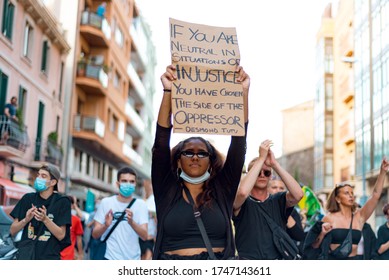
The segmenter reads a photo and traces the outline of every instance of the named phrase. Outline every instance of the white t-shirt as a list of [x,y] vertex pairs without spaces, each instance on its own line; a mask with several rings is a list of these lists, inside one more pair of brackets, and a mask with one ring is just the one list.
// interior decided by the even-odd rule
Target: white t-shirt
[[[110,260],[140,260],[140,255],[139,236],[128,223],[125,215],[122,220],[109,237],[107,241],[107,247],[105,257]],[[105,224],[105,215],[112,209],[114,218],[112,223],[108,229],[103,234],[100,239],[103,240],[122,213],[125,210],[129,203],[124,203],[119,201],[116,194],[115,196],[104,198],[101,202],[93,219],[102,224]],[[140,225],[148,223],[148,211],[146,203],[140,199],[136,199],[130,209],[133,213],[133,221]]]

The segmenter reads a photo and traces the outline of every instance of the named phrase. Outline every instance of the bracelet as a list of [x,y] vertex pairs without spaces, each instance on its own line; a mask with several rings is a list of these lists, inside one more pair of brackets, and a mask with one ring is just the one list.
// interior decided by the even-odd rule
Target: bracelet
[[171,93],[171,89],[163,89],[163,92],[166,92]]

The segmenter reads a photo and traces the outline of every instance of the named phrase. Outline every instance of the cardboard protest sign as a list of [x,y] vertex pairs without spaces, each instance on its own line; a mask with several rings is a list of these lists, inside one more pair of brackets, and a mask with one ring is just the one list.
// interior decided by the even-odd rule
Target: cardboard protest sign
[[174,132],[183,133],[216,134],[243,136],[245,132],[244,127],[243,93],[241,84],[236,81],[237,77],[235,71],[240,61],[240,56],[237,37],[235,28],[214,27],[196,24],[170,19],[171,49],[172,64],[176,66],[177,79],[174,83],[172,89],[172,107]]

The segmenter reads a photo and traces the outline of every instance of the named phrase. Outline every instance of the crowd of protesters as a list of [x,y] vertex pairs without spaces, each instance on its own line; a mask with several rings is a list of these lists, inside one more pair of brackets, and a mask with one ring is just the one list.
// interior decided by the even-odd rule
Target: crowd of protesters
[[[258,156],[249,163],[247,174],[242,175],[246,150],[246,137],[248,125],[248,97],[251,77],[239,66],[235,71],[235,81],[242,85],[245,132],[245,136],[232,136],[227,155],[222,155],[215,146],[202,137],[191,137],[180,142],[171,149],[170,145],[172,109],[171,96],[173,84],[177,78],[176,67],[170,64],[161,78],[164,92],[159,111],[155,140],[152,152],[151,182],[144,182],[144,197],[135,195],[138,179],[136,171],[127,166],[118,170],[116,183],[117,194],[97,200],[95,211],[86,217],[75,197],[63,195],[58,192],[58,183],[61,177],[59,169],[51,164],[40,166],[34,183],[35,193],[25,194],[10,214],[14,219],[9,232],[13,236],[22,231],[22,237],[19,246],[18,259],[111,260],[192,260],[261,259],[268,260],[291,259],[355,260],[368,259],[389,259],[389,204],[382,208],[387,221],[379,227],[377,237],[367,222],[377,207],[382,194],[389,167],[389,162],[386,158],[382,159],[378,177],[371,196],[363,206],[356,203],[353,184],[345,182],[336,185],[328,197],[324,216],[311,227],[305,227],[306,212],[296,206],[305,194],[300,185],[280,164],[274,157],[271,140],[265,140],[259,145]],[[9,105],[10,117],[13,112]]]

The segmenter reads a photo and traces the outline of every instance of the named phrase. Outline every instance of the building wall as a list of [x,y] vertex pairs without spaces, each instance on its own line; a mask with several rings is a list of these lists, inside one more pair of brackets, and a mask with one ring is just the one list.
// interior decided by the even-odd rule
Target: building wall
[[[46,149],[49,132],[58,131],[58,145],[62,140],[62,123],[64,106],[63,102],[65,94],[61,85],[61,66],[65,61],[69,47],[66,41],[65,36],[57,20],[47,7],[40,5],[36,8],[29,7],[29,2],[11,1],[14,6],[14,15],[12,25],[12,35],[11,39],[0,33],[0,71],[9,77],[6,92],[6,104],[13,95],[19,97],[20,87],[24,88],[25,94],[24,105],[22,109],[23,113],[23,121],[30,143],[22,153],[9,157],[3,153],[2,157],[8,167],[0,176],[7,177],[11,166],[22,169],[26,177],[30,184],[35,177],[35,170],[41,163],[46,161],[48,152]],[[41,147],[39,157],[36,156],[36,148],[39,102],[44,103],[44,113],[42,137],[39,143]],[[49,47],[47,65],[45,73],[41,71],[43,41],[48,41]],[[24,53],[25,35],[25,29],[27,25],[31,27],[27,54]],[[4,16],[4,5],[2,0],[0,8],[1,21]],[[54,163],[60,167],[61,163],[59,161]],[[30,2],[37,2],[32,0]]]
[[334,20],[332,16],[332,12],[331,5],[328,5],[323,13],[322,22],[317,34],[317,44],[316,51],[317,55],[316,59],[317,63],[316,68],[317,77],[316,86],[314,114],[314,140],[315,138],[314,159],[315,173],[313,188],[316,192],[327,192],[332,189],[334,184],[333,177],[333,76],[334,72],[333,55],[333,38]]
[[[357,183],[361,188],[366,198],[371,194],[379,171],[382,157],[389,154],[389,77],[387,71],[389,63],[389,24],[387,21],[387,17],[389,9],[389,1],[385,0],[383,1],[356,1],[354,8],[354,31],[355,61],[354,65],[355,95],[355,135],[356,157],[356,175]],[[380,225],[386,220],[382,213],[382,205],[389,200],[388,192],[389,182],[387,177],[383,194],[380,202],[376,209],[375,224]]]
[[[133,29],[134,23],[142,21],[140,14],[135,1],[107,1],[107,5],[104,19],[100,19],[94,14],[98,6],[103,1],[71,1],[74,10],[78,6],[78,13],[75,20],[73,15],[67,27],[74,38],[71,62],[68,63],[68,70],[70,74],[65,86],[72,91],[68,102],[69,112],[69,121],[67,125],[70,137],[68,147],[69,155],[67,167],[68,180],[67,185],[68,191],[77,195],[83,201],[90,190],[97,196],[104,196],[117,192],[116,179],[117,170],[125,165],[132,167],[138,172],[140,186],[142,179],[150,177],[151,161],[151,154],[143,151],[151,149],[150,134],[151,126],[145,124],[154,118],[152,110],[148,110],[154,94],[154,87],[147,85],[147,77],[153,75],[155,64],[154,47],[150,41],[151,36],[145,36],[144,49],[137,45],[136,35],[149,32],[147,24],[141,28]],[[93,76],[87,68],[80,67],[80,61],[89,66],[97,67],[104,70],[103,80],[100,74]],[[68,3],[63,1],[62,11],[66,10]],[[147,57],[150,61],[146,63],[142,62],[142,57]],[[69,18],[68,14],[61,13],[62,18]]]
[[[334,35],[334,116],[334,182],[354,181],[355,177],[355,147],[354,124],[354,93],[353,64],[354,60],[353,35],[353,1],[340,1],[337,9],[337,13],[335,18]],[[355,192],[360,194],[360,189]]]
[[280,161],[283,167],[297,180],[304,185],[312,186],[314,179],[314,167],[313,163],[314,141],[313,124],[314,116],[313,109],[314,102],[311,100],[286,109],[282,111],[283,121],[283,152]]
[[314,115],[313,108],[314,102],[311,100],[284,110],[282,111],[283,125],[282,132],[283,138],[283,143],[282,154],[289,154],[309,148],[313,147],[314,143],[314,138],[313,125]]

